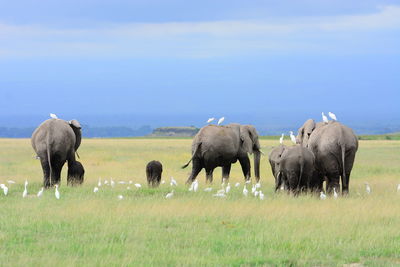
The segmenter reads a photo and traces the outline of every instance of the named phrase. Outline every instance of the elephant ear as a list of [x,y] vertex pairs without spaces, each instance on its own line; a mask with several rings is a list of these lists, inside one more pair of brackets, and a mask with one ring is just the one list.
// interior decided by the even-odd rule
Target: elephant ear
[[255,138],[251,135],[253,135],[248,125],[241,125],[240,128],[240,139],[242,143],[243,150],[247,153],[252,154],[253,152],[253,148],[254,144],[253,139]]
[[80,123],[76,120],[74,119],[75,120],[70,120],[68,123],[71,125],[69,126],[79,129],[81,129],[81,127]]
[[81,127],[80,123],[76,120],[75,119],[68,122],[73,130],[75,134],[76,140],[74,148],[76,152],[81,143],[82,134],[81,133]]

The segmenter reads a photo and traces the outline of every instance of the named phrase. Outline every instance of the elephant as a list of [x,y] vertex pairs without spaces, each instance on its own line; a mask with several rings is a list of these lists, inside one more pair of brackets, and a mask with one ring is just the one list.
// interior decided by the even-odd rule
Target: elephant
[[147,180],[149,187],[156,187],[160,184],[163,168],[162,169],[162,164],[158,161],[153,160],[148,163],[146,167],[146,174]]
[[277,165],[278,166],[275,190],[276,192],[280,187],[283,184],[286,189],[296,195],[301,192],[309,190],[314,191],[318,190],[322,183],[320,185],[318,182],[318,178],[316,177],[315,162],[315,158],[313,153],[307,148],[297,144],[297,145],[286,147],[283,151]]
[[76,161],[75,154],[81,143],[81,124],[76,120],[67,121],[53,118],[45,121],[36,128],[31,137],[31,143],[34,150],[41,163],[44,177],[44,187],[47,188],[60,183],[61,177],[61,170],[67,160],[68,162],[67,184],[72,185],[83,184],[85,170],[80,162]]
[[251,177],[251,171],[250,160],[248,154],[254,153],[254,160],[255,176],[257,183],[260,179],[260,156],[261,152],[258,138],[258,134],[254,126],[250,125],[242,125],[234,123],[225,126],[208,125],[200,129],[193,140],[192,147],[192,156],[188,163],[181,168],[186,168],[193,160],[191,173],[186,183],[190,183],[194,181],[201,170],[204,168],[206,172],[206,182],[212,182],[213,178],[213,172],[216,167],[222,167],[222,179],[228,180],[231,168],[231,164],[239,161],[241,165],[243,174],[247,182]]
[[275,179],[275,183],[277,184],[278,173],[279,165],[281,158],[282,153],[284,152],[287,147],[284,145],[280,145],[277,147],[273,148],[273,149],[269,154],[268,156],[271,167],[271,170],[273,175]]
[[299,129],[297,138],[302,146],[308,147],[315,154],[316,163],[316,167],[321,183],[326,179],[326,185],[327,191],[330,195],[335,187],[336,192],[340,192],[339,183],[341,177],[342,193],[347,194],[349,190],[349,184],[351,171],[354,163],[356,153],[358,149],[358,139],[351,128],[348,127],[337,121],[330,121],[327,123],[316,123],[312,120],[307,120],[305,124]]

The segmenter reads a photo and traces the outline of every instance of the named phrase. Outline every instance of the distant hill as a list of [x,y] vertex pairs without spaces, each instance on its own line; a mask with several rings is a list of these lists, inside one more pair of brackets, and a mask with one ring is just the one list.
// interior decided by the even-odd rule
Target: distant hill
[[153,136],[165,136],[184,137],[190,137],[196,135],[197,133],[200,129],[195,127],[161,127],[154,129],[152,134],[150,135]]

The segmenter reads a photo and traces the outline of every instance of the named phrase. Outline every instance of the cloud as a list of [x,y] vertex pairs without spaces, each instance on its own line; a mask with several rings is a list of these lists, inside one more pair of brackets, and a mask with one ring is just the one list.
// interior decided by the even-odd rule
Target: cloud
[[[0,57],[50,57],[75,56],[100,57],[104,56],[139,57],[207,57],[271,53],[323,51],[327,49],[339,49],[358,50],[361,43],[367,49],[364,44],[365,38],[374,39],[374,34],[384,31],[400,31],[400,6],[386,6],[378,9],[376,13],[346,16],[306,17],[295,17],[284,19],[223,21],[151,23],[133,23],[111,24],[101,27],[70,29],[60,29],[39,25],[16,25],[0,24]],[[357,38],[363,38],[359,44],[357,44]]]

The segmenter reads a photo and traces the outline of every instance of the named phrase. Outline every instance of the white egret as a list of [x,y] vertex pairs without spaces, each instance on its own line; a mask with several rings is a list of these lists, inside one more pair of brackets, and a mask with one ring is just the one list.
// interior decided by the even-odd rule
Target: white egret
[[246,185],[245,185],[243,189],[243,195],[247,197],[248,193],[248,191]]
[[57,115],[52,113],[50,113],[50,117],[54,119],[58,119]]
[[235,187],[239,187],[240,185],[240,183],[238,181],[235,185]]
[[337,199],[338,197],[338,195],[336,191],[336,188],[335,187],[333,188],[334,192],[334,198]]
[[226,197],[225,193],[218,193],[213,195],[214,197],[218,197],[222,198]]
[[280,144],[283,144],[284,134],[283,132],[279,140]]
[[110,179],[110,183],[111,187],[114,187],[115,183],[111,177]]
[[320,193],[320,199],[325,200],[326,198],[326,196],[322,190]]
[[253,195],[256,190],[256,186],[254,184],[252,187],[252,191]]
[[129,184],[133,184],[133,181],[131,180],[130,179]]
[[167,199],[172,198],[174,194],[174,190],[173,190],[164,197]]
[[0,184],[0,188],[3,189],[3,192],[6,197],[8,193],[8,187],[4,184]]
[[22,196],[23,198],[27,197],[28,192],[27,189],[28,182],[26,179],[24,186],[24,190]]
[[368,195],[369,194],[371,193],[371,188],[369,184],[367,183],[365,183],[366,187],[366,191]]
[[336,121],[337,121],[337,118],[335,114],[331,112],[328,112],[329,117],[333,120]]
[[211,187],[207,187],[209,188],[205,188],[204,191],[206,192],[210,192],[214,189]]
[[124,198],[123,195],[118,195],[118,199],[121,200]]
[[39,198],[43,195],[44,189],[44,188],[43,186],[37,194],[38,199]]
[[197,178],[194,183],[195,183],[193,187],[193,191],[196,192],[198,191],[199,184]]
[[94,187],[93,192],[95,193],[99,191],[99,188],[98,187]]
[[192,192],[190,191],[193,191],[194,185],[194,181],[193,181],[190,186],[188,190],[188,191]]
[[262,191],[259,191],[259,196],[260,200],[264,200],[265,197]]
[[219,119],[218,124],[218,125],[222,124],[225,119],[224,117],[223,117]]
[[170,185],[173,186],[177,186],[177,184],[176,180],[172,177],[171,178]]
[[283,191],[284,189],[284,185],[281,185],[280,190]]
[[255,186],[257,190],[258,189],[261,188],[261,183],[259,182],[257,182]]
[[254,194],[255,198],[256,197],[259,195],[259,191],[255,191]]
[[98,183],[98,187],[101,187],[102,186],[101,179],[102,178],[99,178]]
[[226,188],[225,189],[225,193],[229,193],[229,192],[231,188],[230,183],[228,183]]
[[16,184],[16,182],[12,180],[8,180],[7,183],[10,184]]
[[136,183],[134,184],[136,188],[141,188],[142,186],[140,185],[142,184]]
[[55,187],[55,195],[56,199],[60,199],[60,192],[58,190],[58,184],[56,184]]
[[328,123],[328,119],[325,115],[323,111],[322,114],[322,119],[324,123]]
[[296,137],[294,136],[293,131],[290,131],[290,136],[291,140],[294,144],[298,143],[296,141]]
[[210,123],[216,119],[213,117],[211,119],[210,117],[207,121],[207,123]]
[[222,181],[221,187],[224,187],[225,185],[226,178],[223,178]]

